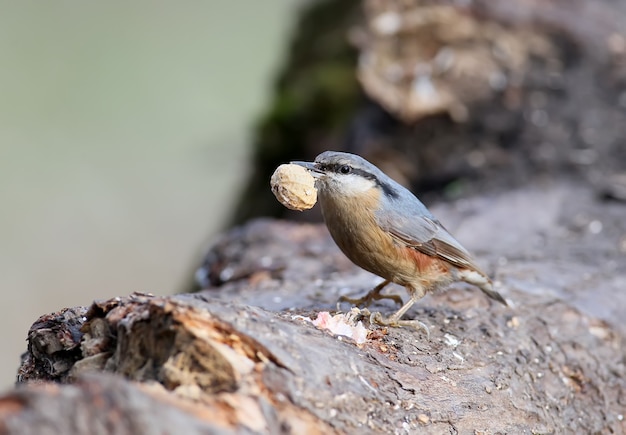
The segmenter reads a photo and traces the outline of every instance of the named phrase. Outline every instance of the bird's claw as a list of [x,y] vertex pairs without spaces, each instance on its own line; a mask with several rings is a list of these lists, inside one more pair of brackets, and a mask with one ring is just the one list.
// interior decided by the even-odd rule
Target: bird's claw
[[370,314],[370,323],[384,326],[397,327],[407,326],[412,327],[418,330],[422,330],[426,333],[428,341],[430,339],[430,331],[428,326],[424,323],[416,319],[412,320],[402,320],[397,318],[393,315],[389,317],[384,318],[380,312],[375,312]]
[[367,307],[373,302],[377,300],[386,299],[391,299],[396,303],[402,305],[403,302],[401,297],[398,295],[383,295],[378,292],[370,291],[364,296],[360,298],[350,298],[346,296],[340,296],[338,303],[338,310],[341,302],[346,302],[351,304],[355,306],[363,306]]

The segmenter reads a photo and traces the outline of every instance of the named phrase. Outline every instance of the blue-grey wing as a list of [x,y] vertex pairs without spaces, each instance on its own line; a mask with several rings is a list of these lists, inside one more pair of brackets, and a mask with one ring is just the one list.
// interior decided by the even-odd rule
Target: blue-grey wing
[[468,251],[430,214],[410,214],[396,208],[393,213],[377,213],[377,221],[381,228],[389,233],[397,242],[417,250],[427,255],[440,258],[457,267],[479,270]]

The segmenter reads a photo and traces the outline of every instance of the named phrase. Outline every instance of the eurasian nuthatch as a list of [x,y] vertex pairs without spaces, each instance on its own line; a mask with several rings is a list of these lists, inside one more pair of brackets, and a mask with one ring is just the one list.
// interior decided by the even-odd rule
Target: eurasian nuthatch
[[417,197],[408,190],[390,178],[375,166],[359,156],[347,153],[327,151],[317,156],[314,162],[291,162],[307,168],[314,177],[323,216],[332,238],[347,257],[359,267],[386,279],[361,299],[342,299],[355,304],[368,304],[373,300],[388,298],[401,303],[401,299],[394,295],[381,295],[380,291],[391,282],[404,286],[411,297],[397,312],[385,319],[377,312],[371,318],[378,323],[392,326],[424,324],[418,321],[400,320],[410,307],[427,293],[455,281],[463,281],[479,287],[487,296],[506,305],[505,299],[495,290],[489,277],[477,267],[469,252],[446,230]]

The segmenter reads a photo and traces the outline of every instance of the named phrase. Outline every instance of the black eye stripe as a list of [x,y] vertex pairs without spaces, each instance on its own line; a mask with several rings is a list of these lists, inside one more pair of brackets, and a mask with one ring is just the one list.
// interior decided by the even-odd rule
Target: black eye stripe
[[[371,180],[379,186],[389,197],[396,198],[398,197],[398,193],[392,186],[387,183],[380,180],[373,174],[365,170],[351,166],[346,164],[332,163],[333,164],[319,164],[319,170],[326,172],[332,172],[340,174],[348,174],[348,173],[360,176],[365,178]],[[348,172],[343,172],[342,168],[347,167],[349,168]]]
[[358,174],[366,178],[375,180],[373,179],[377,178],[371,174],[367,172],[357,168],[353,168],[353,167],[347,164],[343,164],[335,163],[337,164],[322,165],[322,169],[329,172],[333,172],[343,174],[353,173]]

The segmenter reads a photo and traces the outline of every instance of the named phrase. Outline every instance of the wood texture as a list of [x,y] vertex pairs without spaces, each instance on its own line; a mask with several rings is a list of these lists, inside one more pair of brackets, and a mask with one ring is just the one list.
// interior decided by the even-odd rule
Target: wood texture
[[[605,292],[613,295],[626,268],[597,276],[594,282],[582,280],[586,272],[575,260],[577,251],[589,241],[586,235],[554,241],[544,249],[545,257],[512,258],[496,268],[502,291],[516,303],[511,309],[492,302],[478,291],[458,286],[426,298],[409,313],[430,325],[431,341],[417,329],[370,327],[365,316],[362,320],[370,332],[362,345],[317,328],[303,318],[333,308],[339,295],[363,292],[378,279],[348,263],[321,226],[259,220],[225,234],[211,249],[206,265],[224,281],[197,294],[164,297],[139,294],[94,303],[88,310],[76,309],[43,317],[32,326],[29,349],[20,371],[20,381],[28,384],[0,400],[0,414],[7,433],[16,433],[15,427],[30,427],[32,416],[42,412],[35,397],[70,394],[83,398],[77,412],[59,411],[57,424],[78,424],[94,414],[103,399],[114,409],[133,409],[133,417],[145,422],[141,433],[156,433],[148,422],[161,421],[163,405],[190,418],[190,433],[204,433],[207,426],[218,431],[261,433],[351,433],[358,431],[377,433],[475,433],[624,432],[625,371],[620,349],[624,346],[624,327],[605,308],[581,303],[593,291],[601,302]],[[603,212],[605,225],[626,233],[619,205],[580,199],[576,207],[594,204]],[[494,246],[492,255],[501,256],[510,250],[526,255],[534,242],[521,229],[515,240]],[[125,395],[113,395],[106,389],[124,385],[143,406],[127,407]],[[612,236],[610,231],[596,239],[590,254],[596,257]],[[562,226],[575,213],[565,212],[552,221]],[[387,312],[395,309],[387,300],[372,308]],[[70,385],[37,384],[50,378]],[[439,215],[455,212],[452,206],[436,210]],[[492,209],[483,214],[501,211],[497,201],[491,201]],[[115,378],[92,377],[92,372],[109,374]],[[118,433],[114,422],[103,433]],[[88,385],[100,385],[97,393],[90,392]],[[510,204],[513,194],[499,199]],[[579,190],[569,194],[584,199]],[[613,261],[623,261],[614,250]],[[74,335],[64,332],[68,329],[81,331]]]

